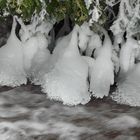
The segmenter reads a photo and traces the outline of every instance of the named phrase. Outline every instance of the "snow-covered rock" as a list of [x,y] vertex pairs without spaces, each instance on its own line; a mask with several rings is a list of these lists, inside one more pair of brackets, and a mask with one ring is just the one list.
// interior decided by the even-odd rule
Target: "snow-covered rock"
[[15,33],[16,25],[17,25],[16,18],[17,17],[13,17],[13,23],[11,33],[8,39],[6,44],[0,48],[0,85],[4,86],[4,85],[13,87],[23,85],[21,84],[26,84],[27,81],[26,76],[24,69],[23,62],[23,53],[22,44],[20,40],[17,37]]
[[87,81],[88,73],[88,66],[81,56],[78,49],[78,41],[77,43],[78,37],[78,28],[76,25],[72,32],[72,35],[70,41],[68,45],[65,49],[64,51],[52,70],[44,76],[44,82],[42,85],[42,91],[46,93],[47,93],[48,98],[61,101],[65,104],[69,105],[86,104],[90,99],[90,95],[88,92],[88,85]]

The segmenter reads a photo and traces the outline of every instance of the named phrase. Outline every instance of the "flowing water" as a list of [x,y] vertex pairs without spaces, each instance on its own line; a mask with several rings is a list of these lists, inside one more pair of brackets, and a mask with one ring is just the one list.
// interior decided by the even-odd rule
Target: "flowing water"
[[66,106],[60,103],[55,101],[51,101],[47,99],[45,94],[42,93],[39,87],[28,84],[28,85],[15,88],[11,89],[7,87],[1,87],[0,90],[0,140],[140,140],[140,108],[135,108],[127,106],[117,104],[109,99],[97,100],[93,99],[91,102],[86,105],[81,105],[72,107]]

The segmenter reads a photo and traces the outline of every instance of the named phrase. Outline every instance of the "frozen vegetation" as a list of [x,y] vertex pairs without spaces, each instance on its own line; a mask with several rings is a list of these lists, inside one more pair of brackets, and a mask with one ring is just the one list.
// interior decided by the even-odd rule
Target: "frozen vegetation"
[[[140,54],[139,29],[137,23],[139,23],[139,0],[135,1],[120,0],[106,0],[106,4],[111,7],[119,3],[119,12],[117,17],[114,21],[110,28],[114,36],[110,37],[110,33],[106,29],[99,25],[97,23],[102,15],[102,11],[100,8],[101,1],[96,0],[96,4],[91,11],[93,1],[85,1],[91,19],[80,24],[82,25],[74,24],[71,30],[68,21],[64,21],[64,26],[58,35],[55,39],[51,34],[55,25],[55,20],[52,22],[44,18],[43,8],[40,15],[34,14],[29,24],[25,25],[21,18],[13,15],[13,23],[10,35],[7,41],[7,43],[0,48],[0,85],[5,86],[16,87],[27,83],[28,79],[32,84],[41,86],[41,91],[45,93],[49,99],[60,101],[64,104],[69,105],[87,104],[92,97],[101,99],[105,97],[110,97],[118,103],[134,106],[140,106],[140,93],[139,95],[140,88],[139,84],[140,80],[140,63],[139,65]],[[110,89],[111,85],[115,87],[116,83],[116,90],[112,93]],[[20,26],[19,33],[16,34],[17,22]],[[53,40],[53,50],[49,48]],[[69,31],[67,35],[63,31]],[[94,28],[92,28],[92,24],[94,24]]]

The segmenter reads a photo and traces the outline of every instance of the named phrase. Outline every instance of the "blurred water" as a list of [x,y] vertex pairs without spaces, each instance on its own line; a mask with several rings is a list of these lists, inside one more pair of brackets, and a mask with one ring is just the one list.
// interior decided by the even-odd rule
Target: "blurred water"
[[65,106],[58,102],[47,100],[45,94],[41,93],[40,88],[36,86],[28,85],[12,89],[5,87],[0,87],[0,140],[140,140],[140,108],[135,108],[127,106],[119,105],[112,101],[108,99],[100,100],[93,100],[85,106],[80,105],[73,107]]

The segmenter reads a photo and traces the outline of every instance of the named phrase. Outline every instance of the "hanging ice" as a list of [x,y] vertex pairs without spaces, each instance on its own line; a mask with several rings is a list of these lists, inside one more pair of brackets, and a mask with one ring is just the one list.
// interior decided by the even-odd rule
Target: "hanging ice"
[[26,75],[23,66],[23,53],[22,44],[18,38],[17,37],[15,33],[16,25],[17,25],[16,18],[17,17],[13,17],[13,23],[11,33],[8,39],[6,44],[0,48],[0,85],[4,86],[4,85],[13,87],[18,86],[20,86],[22,84],[26,84],[27,80],[26,79]]
[[140,64],[135,64],[135,60],[139,55],[139,46],[136,40],[135,40],[131,37],[129,37],[126,42],[122,47],[120,54],[120,63],[121,69],[119,77],[117,83],[118,81],[118,84],[117,91],[113,93],[112,98],[114,100],[118,102],[118,103],[125,104],[133,106],[140,106],[140,85],[139,87],[140,79],[140,72],[139,74],[140,68]]
[[[24,24],[21,19],[18,19],[18,23],[19,22],[21,26],[20,35],[23,45],[23,51],[24,57],[23,62],[24,60],[24,68],[27,74],[29,79],[30,79],[32,83],[37,84],[39,84],[41,79],[42,79],[42,70],[41,70],[45,63],[45,66],[50,55],[50,53],[48,49],[47,50],[49,39],[48,33],[51,28],[51,24],[48,24],[50,23],[44,21],[40,22],[37,20],[38,18],[36,20],[34,19],[31,24],[27,25]],[[31,30],[32,28],[32,32]]]
[[104,96],[108,96],[110,88],[110,84],[111,86],[114,82],[114,68],[113,63],[111,59],[112,55],[112,44],[110,39],[106,31],[105,32],[103,28],[103,31],[105,35],[105,39],[102,47],[99,49],[97,57],[95,60],[93,68],[91,72],[90,89],[92,92],[93,96],[97,97],[98,98],[103,98]]
[[44,84],[42,84],[42,91],[46,93],[47,93],[48,98],[61,101],[65,104],[70,105],[85,104],[90,100],[90,96],[88,92],[88,85],[87,80],[88,72],[88,68],[87,64],[80,55],[79,52],[77,44],[78,37],[77,36],[78,28],[76,25],[74,29],[73,29],[71,38],[68,46],[66,47],[64,52],[59,59],[55,65],[55,66],[51,72],[47,73],[44,77]]
[[125,42],[123,46],[122,44],[122,47],[120,51],[120,64],[121,72],[124,73],[131,69],[132,68],[133,68],[135,60],[135,59],[137,56],[139,52],[139,47],[138,42],[131,37],[128,37],[126,43]]

